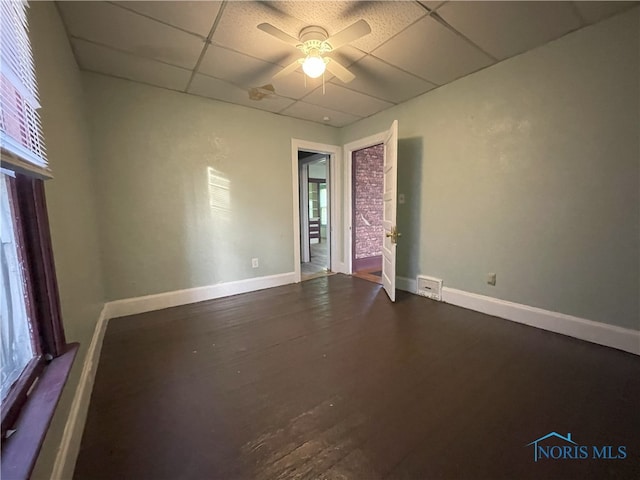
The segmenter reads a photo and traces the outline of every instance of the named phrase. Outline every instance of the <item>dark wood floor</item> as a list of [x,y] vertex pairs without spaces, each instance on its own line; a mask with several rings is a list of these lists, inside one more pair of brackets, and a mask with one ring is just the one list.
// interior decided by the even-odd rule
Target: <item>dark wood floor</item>
[[301,280],[304,281],[328,275],[330,270],[328,238],[322,238],[320,243],[312,243],[310,246],[310,261],[301,263]]
[[[297,284],[109,321],[75,475],[79,479],[397,479],[640,478],[640,357],[400,292],[397,304],[390,304],[379,285],[342,274]],[[579,445],[626,445],[626,460],[533,460],[533,449],[526,444],[552,431],[571,436]]]
[[366,280],[380,284],[382,284],[382,271],[379,269],[382,267],[372,267],[374,268],[360,270],[360,271],[353,272],[353,276]]

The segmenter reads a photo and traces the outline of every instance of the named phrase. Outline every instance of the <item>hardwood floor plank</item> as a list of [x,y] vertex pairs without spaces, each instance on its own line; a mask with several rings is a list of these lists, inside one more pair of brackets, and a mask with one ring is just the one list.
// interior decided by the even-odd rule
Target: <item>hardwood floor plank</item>
[[[324,478],[333,479],[458,478],[638,478],[640,471],[640,357],[400,292],[397,303],[391,305],[379,285],[352,277],[336,275],[276,288],[111,320],[107,329],[75,474],[76,479],[178,479],[245,479]],[[624,460],[547,460],[535,462],[529,442],[551,431],[567,433],[584,445],[627,445],[629,456]]]

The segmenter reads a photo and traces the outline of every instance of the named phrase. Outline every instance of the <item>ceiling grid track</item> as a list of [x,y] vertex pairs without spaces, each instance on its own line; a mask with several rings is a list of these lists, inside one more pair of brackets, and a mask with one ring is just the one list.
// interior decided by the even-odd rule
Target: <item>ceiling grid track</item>
[[184,90],[185,94],[188,91],[199,68],[208,48],[211,43],[211,40],[217,27],[220,22],[225,9],[228,3],[228,0],[223,0],[220,7],[207,38],[205,39],[204,46],[196,63],[193,69],[192,73],[188,82]]
[[105,73],[97,71],[90,69],[82,69],[83,72],[91,73],[103,76],[134,83],[144,85],[155,88],[177,93],[184,93],[184,91],[179,89],[175,89],[170,87],[165,86],[161,86],[142,80],[133,80],[129,78],[114,74]]
[[[401,30],[392,35],[384,41],[371,50],[370,54],[373,55],[375,51],[392,40],[423,19],[429,14],[425,13],[405,27]],[[427,12],[431,12],[426,7],[418,2],[419,5],[427,10]]]
[[470,45],[474,47],[480,51],[494,62],[498,62],[498,58],[493,55],[475,43],[465,35],[463,34],[446,21],[439,13],[435,11],[430,11],[429,16],[453,33],[458,36]]
[[150,61],[191,72],[191,69],[162,60],[142,55],[135,53],[116,47],[82,37],[82,36],[69,35],[69,38],[74,39],[80,40],[84,42],[99,46],[103,48],[134,57],[141,59]]
[[162,20],[141,12],[139,12],[123,4],[110,1],[105,3],[107,3],[119,8],[121,8],[131,13],[148,19],[153,21],[175,29],[187,34],[194,36],[201,39],[201,40],[206,41],[206,37],[178,26]]
[[376,55],[372,53],[365,55],[398,70],[415,78],[430,83],[435,86],[440,86],[440,84],[434,81],[411,72],[399,66],[394,65],[387,61],[383,59],[376,56]]

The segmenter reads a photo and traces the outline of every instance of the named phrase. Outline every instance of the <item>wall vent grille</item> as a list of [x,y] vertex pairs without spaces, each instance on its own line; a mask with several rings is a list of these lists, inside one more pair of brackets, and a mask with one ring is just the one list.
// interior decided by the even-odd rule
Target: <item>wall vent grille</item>
[[419,295],[427,297],[436,300],[441,301],[442,297],[442,288],[443,280],[431,277],[419,275],[417,278],[417,292]]

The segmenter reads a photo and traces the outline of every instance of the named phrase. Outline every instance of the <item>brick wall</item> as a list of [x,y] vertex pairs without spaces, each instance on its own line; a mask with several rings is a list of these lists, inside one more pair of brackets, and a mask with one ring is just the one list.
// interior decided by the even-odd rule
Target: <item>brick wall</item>
[[383,207],[383,182],[384,178],[383,165],[383,145],[378,145],[354,152],[353,156],[354,172],[354,193],[355,255],[356,259],[378,256],[382,254],[382,241],[383,229],[382,225]]

